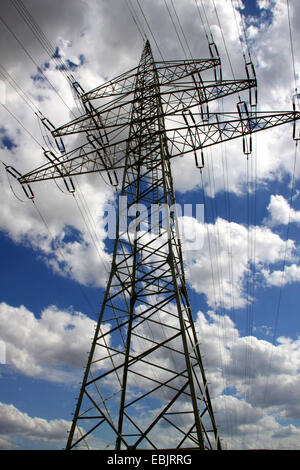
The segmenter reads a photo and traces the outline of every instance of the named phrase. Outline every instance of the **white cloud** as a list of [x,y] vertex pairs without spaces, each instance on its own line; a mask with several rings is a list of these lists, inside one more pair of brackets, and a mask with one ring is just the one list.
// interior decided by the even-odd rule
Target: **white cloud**
[[290,205],[288,201],[281,195],[271,195],[269,205],[266,207],[269,212],[269,217],[265,221],[269,226],[286,225],[289,223],[300,223],[300,211],[294,210]]
[[[69,277],[82,284],[88,285],[105,286],[110,263],[110,256],[107,252],[104,244],[104,240],[106,236],[103,217],[105,204],[111,199],[111,192],[101,186],[97,188],[92,184],[82,181],[77,186],[76,200],[71,196],[61,193],[53,183],[44,187],[35,187],[36,195],[35,205],[26,200],[22,203],[15,198],[9,187],[6,177],[2,172],[1,177],[3,188],[3,202],[0,212],[0,228],[6,233],[17,243],[21,243],[33,248],[38,256],[54,269],[56,273]],[[14,190],[20,190],[15,186]],[[11,184],[15,184],[12,180]]]
[[[56,239],[56,248],[52,245],[45,227],[30,203],[19,203],[13,196],[3,174],[2,184],[4,188],[0,217],[0,227],[16,241],[25,240],[48,257],[48,263],[56,272],[70,276],[80,283],[104,287],[107,276],[102,260],[110,261],[103,244],[104,236],[101,209],[107,200],[112,198],[112,193],[106,185],[95,179],[80,179],[89,208],[96,221],[99,241],[97,254],[79,214],[74,211],[72,198],[62,195],[53,184],[33,184],[37,205],[46,217],[51,232]],[[88,89],[138,63],[140,52],[137,47],[129,47],[129,43],[136,44],[138,34],[128,10],[125,15],[119,14],[125,6],[120,4],[112,11],[105,2],[101,4],[92,1],[87,4],[82,15],[81,2],[72,6],[72,16],[69,16],[67,5],[59,6],[60,20],[52,23],[55,4],[45,6],[46,11],[36,8],[32,12],[43,29],[47,31],[54,45],[58,39],[61,54],[75,61],[82,53],[86,60],[84,67],[79,66],[75,74],[84,88]],[[72,117],[71,111],[77,113],[68,84],[63,75],[57,71],[40,44],[24,26],[11,6],[7,11],[7,22],[17,17],[20,30],[25,32],[24,44],[41,59],[39,63],[49,62],[49,66],[44,72],[67,102],[69,110],[48,83],[42,82],[42,88],[38,88],[40,82],[33,83],[30,77],[36,67],[26,62],[26,67],[15,70],[8,52],[12,49],[20,58],[20,62],[24,62],[24,51],[19,50],[7,31],[2,31],[7,43],[6,60],[7,67],[29,95],[43,97],[43,101],[36,101],[42,112],[56,125],[66,122]],[[242,154],[242,145],[240,141],[230,143],[230,156],[227,146],[212,152],[208,149],[205,153],[204,188],[210,196],[225,189],[243,195],[246,181],[246,160]],[[282,171],[291,172],[289,165],[292,145],[286,145],[286,131],[280,128],[268,132],[257,139],[257,156],[258,168],[257,181],[272,180]],[[43,154],[22,128],[17,131],[15,121],[7,115],[6,126],[8,134],[18,146],[12,150],[3,149],[3,159],[22,171],[32,169],[43,162]],[[243,65],[232,8],[223,8],[223,2],[216,2],[218,10],[222,11],[221,20],[234,67],[239,70]],[[201,186],[201,180],[190,156],[173,162],[175,187],[182,192]],[[197,55],[207,56],[207,47],[196,39],[199,35],[199,24],[195,25],[193,9],[184,7],[178,6],[182,25],[189,31],[188,38]],[[258,37],[254,47],[265,41],[264,55],[272,57],[271,37],[278,37],[278,31],[285,28],[280,16],[283,10],[282,2],[277,2],[272,23],[267,32],[263,29],[258,31]],[[7,104],[34,135],[39,136],[40,132],[35,118],[29,108],[20,105],[20,97],[8,86],[9,94]],[[223,57],[224,78],[230,78],[230,70],[215,13],[209,1],[207,12],[208,18],[214,26],[219,47]],[[165,37],[159,36],[159,43],[167,57],[179,57],[182,53],[179,48],[173,50],[170,38],[176,35],[169,18],[168,28],[164,27]],[[145,4],[145,13],[153,24],[154,32],[158,37],[159,26],[164,16],[168,18],[167,12],[159,3],[153,2],[150,8]],[[273,80],[278,74],[289,73],[281,69],[274,74],[274,63],[280,62],[278,57],[275,61],[268,61],[268,65],[258,68],[257,73],[265,75],[262,84],[268,81],[265,74],[267,70]],[[80,245],[76,241],[67,243],[63,240],[67,226],[72,226],[79,230],[83,241]],[[265,98],[270,91],[276,89],[276,95],[286,100],[287,92],[277,93],[280,84],[264,87],[262,97],[269,106],[270,100]],[[110,30],[113,23],[116,34],[113,44],[105,40],[105,31]],[[236,98],[230,99],[228,104],[235,109]],[[23,197],[23,193],[14,184],[14,190]],[[76,31],[72,27],[72,21],[76,21]],[[156,57],[158,53],[153,43],[153,49]],[[229,288],[228,284],[225,288],[225,296]],[[281,47],[275,53],[285,49]],[[55,106],[48,105],[55,102]]]
[[13,444],[9,438],[0,436],[0,450],[17,450],[18,448],[19,447],[14,444]]
[[295,282],[300,282],[300,266],[293,264],[288,266],[284,266],[284,270],[275,270],[271,272],[270,270],[262,270],[262,274],[264,275],[265,279],[269,285],[276,286],[283,286],[290,283]]
[[[106,2],[100,3],[91,0],[82,11],[82,2],[72,2],[72,13],[70,17],[68,2],[62,7],[59,3],[60,19],[52,23],[56,6],[54,1],[43,9],[35,8],[32,12],[42,28],[46,30],[54,45],[58,37],[64,55],[75,60],[83,53],[86,61],[84,67],[80,66],[74,73],[83,87],[87,90],[108,79],[138,64],[142,46],[142,41],[126,6],[118,1],[113,11]],[[289,41],[286,17],[286,2],[278,1],[274,4],[272,24],[267,28],[255,26],[256,36],[252,52],[256,64],[259,83],[259,97],[261,109],[291,109],[291,87],[287,87],[285,83],[291,83],[291,63],[287,63],[289,59]],[[275,178],[282,169],[287,172],[291,171],[289,165],[292,146],[288,126],[263,133],[264,137],[257,137],[258,182]],[[225,182],[222,159],[227,158],[229,191],[239,193],[243,191],[246,180],[246,171],[243,165],[242,142],[230,142],[230,155],[228,145],[222,147],[228,156],[219,157],[219,151],[214,149],[213,154],[216,190],[223,191]],[[145,13],[153,29],[154,34],[166,58],[178,58],[183,55],[172,24],[164,4],[152,1],[151,6],[144,4]],[[216,2],[227,46],[237,78],[245,77],[242,53],[232,9],[222,2]],[[196,57],[208,57],[208,48],[205,42],[198,39],[203,30],[200,19],[196,22],[197,12],[194,2],[187,2],[188,6],[180,2],[177,6],[183,29],[187,31],[187,38]],[[45,73],[55,84],[71,110],[75,111],[68,85],[63,75],[53,70],[54,66],[38,41],[27,31],[23,42],[41,62],[48,60],[50,66]],[[20,62],[24,63],[24,51],[18,49],[9,34],[3,32],[7,45],[5,59],[16,80],[23,84],[24,89],[35,95],[37,90],[32,84],[28,74],[34,70],[35,66],[26,62],[26,67],[14,69],[11,57],[20,58]],[[45,115],[56,125],[66,122],[71,118],[70,112],[48,84],[46,90],[39,90],[44,100],[38,104]],[[181,191],[199,186],[200,181],[192,160],[187,157],[173,163],[176,187]],[[232,77],[216,15],[211,2],[206,3],[206,13],[215,33],[215,38],[223,60],[223,77],[228,79]],[[22,117],[19,106],[13,109],[30,130],[35,129],[34,135],[39,135],[37,123],[31,117],[33,113],[22,105]],[[210,191],[209,177],[210,151],[205,153],[206,166],[203,174],[206,190]],[[232,110],[236,110],[237,96],[224,101]],[[8,21],[19,17],[11,6],[6,12]],[[7,105],[18,104],[21,98],[11,93]],[[115,32],[114,41],[108,41],[106,33],[113,28]],[[291,8],[292,19],[297,22],[297,5]],[[10,133],[16,124],[7,116]],[[293,27],[296,44],[297,38],[297,23]],[[156,58],[160,58],[154,42],[153,49]],[[18,18],[19,27],[22,32],[26,30]],[[76,21],[76,31],[72,27],[72,21]],[[55,102],[57,106],[49,106],[49,102]],[[284,62],[286,67],[277,67]],[[280,46],[273,45],[280,40]],[[139,12],[140,19],[147,28]],[[250,24],[249,28],[253,30],[254,26]],[[13,48],[14,54],[8,54]],[[25,134],[21,128],[21,135]]]
[[28,310],[23,306],[18,307],[12,307],[2,302],[0,305],[1,339],[6,344],[6,361],[13,369],[26,375],[51,381],[72,383],[77,381],[87,358],[86,354],[90,347],[96,323],[82,313],[70,311],[62,311],[53,306],[46,308],[41,314],[40,318],[36,318],[33,313]]
[[15,449],[17,447],[9,437],[9,436],[25,438],[31,441],[50,442],[54,443],[56,442],[65,443],[67,436],[67,432],[70,428],[70,422],[60,419],[48,420],[36,417],[31,417],[27,414],[17,409],[15,406],[2,403],[0,403],[0,448],[5,449]]
[[[210,386],[210,392],[213,399],[213,406],[217,422],[220,427],[220,434],[226,448],[240,449],[244,448],[289,449],[299,449],[299,443],[296,438],[299,434],[299,429],[295,427],[291,428],[280,423],[281,418],[299,420],[298,390],[299,386],[300,354],[299,339],[283,338],[278,338],[276,344],[250,336],[246,337],[241,336],[232,320],[227,315],[223,316],[210,312],[208,317],[199,311],[195,323],[207,376]],[[284,436],[283,440],[279,440],[280,435]]]
[[[222,307],[228,309],[242,307],[248,302],[253,300],[246,292],[246,284],[251,264],[255,262],[256,274],[261,271],[266,278],[264,268],[282,260],[286,250],[286,260],[293,260],[295,255],[295,243],[291,240],[285,241],[267,227],[253,226],[248,227],[218,218],[215,224],[203,224],[195,222],[194,229],[199,231],[198,238],[204,241],[199,251],[185,251],[187,279],[193,289],[198,293],[205,294],[208,304],[212,307]],[[255,251],[253,248],[255,242]]]
[[271,6],[271,0],[257,0],[257,5],[258,5],[260,9],[269,9]]

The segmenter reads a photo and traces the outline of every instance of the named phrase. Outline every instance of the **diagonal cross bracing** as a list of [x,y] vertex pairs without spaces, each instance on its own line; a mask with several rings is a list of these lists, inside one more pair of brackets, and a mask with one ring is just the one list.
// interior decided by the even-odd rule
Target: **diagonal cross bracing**
[[[174,221],[163,214],[163,226],[153,227],[154,221],[150,220],[148,228],[157,229],[144,231],[137,225],[127,232],[118,225],[111,272],[80,395],[68,444],[69,448],[76,446],[76,433],[77,417],[81,415],[80,426],[88,432],[88,417],[97,413],[101,422],[96,431],[109,435],[116,449],[130,449],[147,447],[158,448],[170,447],[170,442],[162,443],[168,427],[167,438],[172,440],[174,448],[182,445],[198,448],[220,448],[201,359],[187,296],[183,295],[185,281],[180,241]],[[131,106],[131,121],[125,156],[121,195],[125,196],[133,217],[141,206],[148,208],[160,201],[170,208],[175,202],[159,84],[159,73],[155,67],[149,43],[147,42],[137,71],[133,100]],[[202,412],[209,420],[210,432],[203,433],[204,424],[201,416]],[[95,384],[101,391],[101,400],[96,398]],[[147,214],[140,213],[140,226],[147,218]],[[113,398],[104,400],[106,408],[104,411],[103,398],[107,394]],[[82,412],[85,408],[89,410],[86,421]],[[174,68],[179,74],[178,63]],[[120,391],[112,396],[112,390]],[[145,115],[147,123],[142,123]]]

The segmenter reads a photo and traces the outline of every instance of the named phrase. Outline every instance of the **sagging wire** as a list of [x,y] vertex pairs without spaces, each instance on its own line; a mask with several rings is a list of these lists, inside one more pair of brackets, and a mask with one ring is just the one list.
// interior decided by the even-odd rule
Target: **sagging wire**
[[290,11],[289,4],[289,0],[286,0],[287,10],[288,22],[289,34],[290,46],[292,62],[293,76],[294,82],[295,96],[299,99],[298,93],[297,90],[297,77],[295,65],[295,59],[294,50],[292,33],[291,22]]
[[150,25],[145,14],[143,9],[141,5],[139,0],[136,0],[138,6],[140,10],[146,24],[153,39],[159,53],[161,57],[163,62],[165,62],[165,60],[162,53],[160,48],[154,35]]
[[127,7],[134,22],[137,28],[139,33],[141,36],[144,43],[145,43],[147,39],[147,35],[145,33],[142,26],[139,21],[138,15],[137,15],[131,2],[131,0],[126,0]]
[[0,20],[5,26],[17,42],[22,49],[37,68],[38,72],[43,75],[44,79],[48,82],[50,86],[53,90],[58,96],[64,104],[69,110],[71,114],[75,117],[76,117],[73,112],[65,101],[64,99],[58,91],[50,81],[43,71],[25,47],[22,42],[17,36],[4,19],[3,19],[0,14]]

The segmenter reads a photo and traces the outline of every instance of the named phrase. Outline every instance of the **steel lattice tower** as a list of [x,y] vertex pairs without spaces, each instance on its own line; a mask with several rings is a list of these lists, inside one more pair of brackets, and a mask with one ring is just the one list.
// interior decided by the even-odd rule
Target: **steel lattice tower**
[[[157,232],[157,236],[147,237],[148,232],[136,229],[128,233],[122,231],[122,227],[118,223],[111,272],[80,395],[68,444],[68,449],[76,443],[74,433],[76,424],[85,428],[85,422],[93,418],[92,423],[103,427],[107,434],[114,436],[116,449],[134,449],[148,445],[154,449],[162,447],[162,437],[166,432],[175,448],[185,446],[199,448],[220,446],[194,326],[185,283],[181,248],[175,224],[170,216],[168,224],[153,222],[150,232]],[[174,208],[175,201],[158,78],[149,43],[147,42],[137,71],[126,152],[121,195],[127,198],[127,209],[137,221],[145,221],[153,205]],[[202,423],[206,414],[210,423],[207,430]],[[99,355],[105,365],[97,371]],[[149,212],[140,213],[139,208],[147,208]],[[99,387],[100,394],[95,399]]]
[[[178,231],[175,199],[170,164],[171,158],[194,152],[196,166],[202,169],[204,162],[203,155],[196,152],[206,147],[242,136],[244,153],[248,156],[251,152],[251,136],[255,132],[289,122],[294,124],[294,138],[298,138],[295,129],[300,113],[296,110],[277,113],[257,113],[256,108],[256,80],[252,63],[246,64],[247,78],[240,80],[223,80],[217,48],[214,43],[210,44],[211,57],[206,59],[154,62],[150,45],[147,40],[138,66],[114,79],[86,93],[75,80],[71,83],[81,101],[83,115],[57,129],[43,116],[42,121],[56,141],[57,151],[44,150],[48,163],[23,175],[8,165],[7,170],[18,179],[29,199],[34,197],[30,184],[38,181],[62,177],[70,193],[75,191],[71,176],[94,172],[106,172],[112,185],[117,185],[120,171],[122,175],[119,212],[110,274],[77,403],[66,449],[79,448],[90,442],[100,449],[222,449],[215,420],[188,296],[183,264],[182,248]],[[208,102],[246,90],[249,92],[250,111],[245,101],[239,99],[237,112],[209,115]],[[87,138],[81,146],[67,151],[62,136],[81,133]],[[204,82],[200,74],[206,70],[213,70],[214,80]],[[176,116],[177,124],[166,129],[165,117]],[[133,220],[128,229],[127,214]],[[102,104],[95,106],[91,103],[98,100]]]

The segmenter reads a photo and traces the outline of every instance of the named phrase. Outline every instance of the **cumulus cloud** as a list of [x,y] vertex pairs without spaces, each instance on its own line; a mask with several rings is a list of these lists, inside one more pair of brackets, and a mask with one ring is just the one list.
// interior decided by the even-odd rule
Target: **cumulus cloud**
[[[294,240],[285,241],[267,227],[259,226],[246,226],[218,218],[214,224],[204,224],[194,221],[194,230],[198,231],[197,238],[203,241],[199,251],[185,251],[187,278],[192,288],[198,293],[205,293],[208,303],[211,307],[236,308],[244,306],[248,302],[253,300],[246,293],[246,283],[251,265],[255,263],[257,274],[261,271],[267,281],[271,284],[270,278],[266,276],[265,266],[270,266],[282,260],[282,253],[286,251],[286,260],[292,260],[296,257]],[[255,250],[248,249],[255,239]],[[298,280],[294,275],[293,280]]]
[[82,284],[103,287],[106,283],[110,262],[110,255],[107,251],[104,243],[106,236],[104,220],[105,205],[111,201],[111,196],[101,188],[95,188],[87,183],[81,183],[77,187],[78,193],[75,198],[62,193],[54,184],[41,189],[36,198],[35,204],[25,200],[22,204],[12,193],[5,174],[3,172],[0,176],[3,187],[3,203],[0,214],[0,228],[14,241],[33,249],[39,257],[57,273],[63,276],[68,277]]
[[[299,338],[293,339],[284,337],[278,338],[276,344],[250,336],[241,336],[233,321],[227,316],[216,315],[213,311],[207,316],[199,311],[195,323],[210,387],[216,419],[220,426],[220,433],[228,447],[237,449],[246,448],[298,448],[299,444],[296,439],[299,433],[299,428],[286,426],[279,423],[282,418],[299,419],[298,393],[300,362]],[[282,433],[285,437],[284,441],[279,441],[278,437]]]
[[275,286],[283,286],[287,284],[295,282],[299,282],[300,278],[300,268],[297,264],[292,264],[288,266],[284,266],[284,270],[276,270],[272,271],[265,269],[262,270],[262,273],[268,285]]
[[[74,73],[81,84],[86,90],[137,65],[143,44],[142,40],[129,11],[119,0],[113,10],[107,2],[98,3],[92,0],[86,4],[83,15],[80,2],[70,5],[67,1],[63,7],[51,1],[42,11],[33,0],[30,9],[43,30],[47,31],[52,43],[56,44],[59,37],[60,53],[76,62],[82,54],[85,59],[84,66],[79,65]],[[276,68],[278,63],[286,63],[289,44],[287,31],[285,3],[279,0],[274,3],[273,22],[266,28],[261,24],[256,25],[256,40],[252,43],[260,89],[259,97],[262,109],[291,109],[291,88],[287,90],[285,84],[291,82],[291,63],[284,67]],[[239,38],[232,9],[216,1],[221,20],[221,32],[212,3],[206,2],[206,13],[222,57],[223,77],[228,79],[233,78],[222,38],[223,33],[230,53],[231,63],[236,74],[244,78],[245,74]],[[293,146],[288,137],[286,129],[274,129],[257,138],[258,181],[274,179],[280,171],[290,172],[289,162]],[[226,159],[228,168],[226,189],[236,193],[243,191],[246,180],[246,172],[243,164],[242,145],[239,141],[230,143],[230,158],[229,147],[224,146],[223,152],[214,151],[213,159],[214,165],[215,189],[221,192],[224,188],[224,165],[221,160]],[[178,59],[185,54],[176,41],[177,37],[172,22],[164,5],[159,2],[152,2],[150,7],[146,2],[143,8],[159,47],[166,59]],[[69,108],[77,114],[76,107],[64,76],[56,70],[49,57],[29,29],[27,30],[11,5],[7,5],[6,14],[7,23],[16,22],[19,33],[25,34],[24,43],[34,56],[41,57],[40,62],[50,63],[44,74],[54,81],[57,89],[66,100]],[[206,42],[197,40],[204,31],[200,19],[196,23],[197,10],[194,4],[187,7],[181,3],[176,5],[183,29],[187,31],[187,39],[195,57],[205,57],[209,55]],[[55,125],[62,124],[72,117],[71,113],[49,85],[46,90],[39,90],[42,97],[38,103],[41,110]],[[187,157],[173,163],[175,184],[180,191],[199,187],[200,181],[192,160]],[[32,63],[24,68],[14,70],[17,81],[21,80],[25,89],[37,96],[36,84],[31,84],[30,74],[36,67]],[[16,44],[7,32],[2,32],[7,45],[6,62],[13,69],[11,57],[16,57]],[[204,184],[207,191],[211,191],[209,180],[210,151],[206,151],[205,156]],[[22,122],[32,126],[31,111],[22,109]],[[236,110],[237,97],[224,100],[232,110]],[[115,30],[114,42],[108,42],[105,31]],[[18,103],[19,98],[16,94],[9,93],[12,97],[7,104]],[[296,23],[297,13],[297,6],[293,6],[291,10],[292,18]],[[18,58],[24,63],[24,51],[17,49]],[[61,13],[59,20],[51,23],[58,8]],[[153,43],[154,54],[157,59],[161,59],[155,43]],[[280,40],[280,47],[274,47],[273,39]],[[10,120],[8,115],[9,133],[14,134]],[[146,32],[147,26],[139,13],[139,18]],[[52,100],[56,102],[56,106],[51,108],[48,104]],[[37,123],[35,122],[35,135],[39,135]],[[73,20],[76,25],[76,30],[72,29]],[[18,116],[20,109],[14,109]],[[255,27],[250,21],[249,28]],[[8,55],[13,48],[14,54]],[[68,15],[71,8],[73,15]],[[158,34],[163,29],[164,35]]]
[[36,417],[32,417],[16,408],[15,405],[0,403],[0,448],[7,450],[10,449],[16,449],[19,447],[13,443],[13,437],[11,440],[9,436],[25,438],[31,441],[39,442],[64,443],[71,423],[65,420],[60,419],[48,420]]
[[79,371],[85,364],[86,354],[90,347],[96,323],[80,312],[62,311],[53,306],[46,308],[37,319],[32,312],[23,306],[17,307],[12,307],[2,302],[0,305],[1,339],[6,345],[6,363],[15,370],[26,375],[56,382],[67,382],[71,383],[78,381]]
[[269,214],[268,218],[265,219],[265,223],[271,226],[286,225],[289,223],[300,223],[300,211],[293,209],[288,201],[281,195],[271,195],[269,203],[267,207]]

